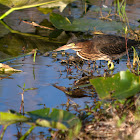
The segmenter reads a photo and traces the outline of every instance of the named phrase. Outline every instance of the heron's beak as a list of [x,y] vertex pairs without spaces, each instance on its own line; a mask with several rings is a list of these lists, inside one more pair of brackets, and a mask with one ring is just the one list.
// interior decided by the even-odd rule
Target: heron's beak
[[66,45],[60,47],[55,50],[56,51],[58,51],[71,49],[76,45],[73,43]]
[[56,49],[55,51],[67,50],[70,49],[69,46],[65,45],[63,46],[62,46]]

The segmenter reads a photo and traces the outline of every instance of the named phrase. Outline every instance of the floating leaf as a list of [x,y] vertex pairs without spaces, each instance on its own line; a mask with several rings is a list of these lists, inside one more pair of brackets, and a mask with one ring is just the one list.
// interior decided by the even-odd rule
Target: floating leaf
[[106,99],[110,98],[121,99],[127,98],[133,96],[139,92],[140,90],[140,81],[139,76],[137,76],[129,71],[129,70],[125,71],[121,71],[113,76],[111,77],[101,77],[93,79],[90,80],[91,84],[95,87],[96,91],[101,99]]
[[[25,113],[30,117],[26,117],[13,110],[11,110],[8,112],[0,112],[0,125],[5,125],[5,128],[4,128],[6,131],[7,126],[15,123],[22,122],[29,123],[27,124],[32,125],[28,131],[21,137],[21,139],[25,139],[31,132],[36,126],[47,127],[55,128],[57,129],[64,130],[68,130],[69,134],[71,131],[73,135],[77,135],[79,132],[81,128],[81,123],[79,119],[76,116],[69,112],[63,110],[52,108],[54,109],[46,108],[44,109],[42,109],[29,112]],[[3,131],[2,136],[3,136],[5,131]]]
[[67,130],[81,124],[80,120],[73,114],[69,112],[59,109],[51,108],[53,109],[47,108],[43,109],[42,109],[29,112],[25,113],[30,117],[26,117],[13,110],[12,110],[8,112],[0,112],[0,125],[11,124],[19,122],[24,122],[38,125],[44,127],[48,127],[60,129]]
[[69,20],[67,18],[55,13],[53,13],[50,15],[50,19],[53,24],[59,29],[62,29],[64,25],[68,26],[69,25],[70,27],[71,24]]
[[78,124],[80,124],[80,120],[74,115],[73,114],[63,110],[52,108],[52,110],[49,108],[44,108],[46,109],[34,110],[36,111],[27,112],[27,113],[32,119],[34,123],[35,121],[37,125],[44,127],[48,127],[55,128],[59,129],[66,130],[69,128],[71,128],[77,125]]
[[60,15],[55,13],[51,13],[50,16],[50,20],[55,27],[59,29],[62,29],[68,31],[82,31],[82,32],[91,30],[93,31],[95,27],[97,29],[95,30],[108,31],[112,31],[123,30],[123,23],[114,21],[110,22],[111,21],[106,21],[94,19],[86,19],[84,18],[74,19],[72,23],[66,18]]
[[4,125],[11,124],[19,122],[25,122],[29,120],[30,119],[26,117],[18,113],[19,114],[14,114],[10,112],[0,112],[0,125]]

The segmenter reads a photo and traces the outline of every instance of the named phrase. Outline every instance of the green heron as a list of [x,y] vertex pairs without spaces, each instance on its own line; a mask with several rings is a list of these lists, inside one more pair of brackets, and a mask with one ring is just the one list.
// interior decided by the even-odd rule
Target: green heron
[[[123,37],[118,36],[114,35],[96,35],[90,40],[85,40],[79,41],[75,43],[71,43],[58,48],[54,51],[59,51],[64,50],[71,49],[75,51],[76,51],[77,55],[83,59],[88,60],[94,60],[92,61],[99,60],[104,60],[112,62],[112,60],[115,60],[126,54],[126,39]],[[133,46],[135,46],[139,43],[137,41],[129,39],[127,39],[127,48],[130,49],[132,45]]]

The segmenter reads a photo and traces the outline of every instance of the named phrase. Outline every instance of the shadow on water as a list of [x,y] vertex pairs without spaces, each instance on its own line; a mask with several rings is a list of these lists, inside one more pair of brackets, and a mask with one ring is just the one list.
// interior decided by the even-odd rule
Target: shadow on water
[[[77,92],[85,92],[87,96],[80,98],[74,98],[64,93],[60,88],[61,86],[68,90],[69,87],[74,87],[84,77],[88,81],[90,76],[96,77],[103,76],[109,73],[105,70],[108,69],[106,60],[101,62],[97,60],[96,65],[94,70],[93,67],[94,63],[92,61],[90,67],[87,61],[83,61],[81,66],[79,63],[77,69],[77,64],[73,65],[74,64],[68,65],[66,62],[69,58],[76,55],[73,51],[69,50],[64,54],[59,53],[55,56],[51,51],[62,45],[67,43],[71,36],[72,33],[61,30],[55,29],[51,31],[42,29],[33,26],[22,22],[21,19],[37,21],[38,24],[52,28],[55,28],[48,20],[49,16],[43,14],[36,8],[32,8],[19,11],[12,13],[2,21],[0,23],[0,60],[9,58],[10,57],[14,57],[30,51],[37,48],[39,50],[34,64],[33,60],[33,56],[27,56],[9,61],[5,62],[5,63],[14,68],[24,71],[20,73],[15,73],[11,75],[1,75],[5,78],[1,78],[0,83],[0,111],[6,111],[10,109],[16,110],[18,112],[20,108],[21,103],[21,99],[20,94],[22,91],[17,85],[23,86],[25,82],[25,87],[29,88],[33,87],[38,89],[29,91],[24,95],[25,100],[24,109],[26,111],[30,111],[42,108],[45,104],[46,107],[54,108],[67,109],[66,105],[65,105],[69,98],[71,100],[80,106],[80,108],[84,108],[86,104],[89,105],[94,104],[94,99],[98,100],[97,94],[94,89],[85,89]],[[136,6],[136,3],[140,4],[139,0],[135,3],[129,3],[127,11],[128,17],[134,24],[138,24],[133,20],[139,19],[140,19],[139,14],[140,10],[136,7],[135,19],[134,19],[134,6]],[[127,56],[123,56],[120,60],[119,64],[114,61],[115,67],[113,74],[123,70],[123,71],[128,69],[126,65]],[[79,8],[78,4],[75,9],[74,2],[71,9],[71,16],[75,17],[79,17],[83,10]],[[9,134],[4,137],[5,139],[14,138],[13,134],[17,133],[17,129],[20,125],[18,126],[10,126],[8,130]],[[75,36],[82,38],[90,38],[91,34],[79,32],[75,32]],[[42,132],[46,131],[45,127],[33,130],[34,136]],[[65,8],[63,15],[69,15],[69,8]],[[86,15],[90,18],[96,15],[91,15],[91,11]],[[93,5],[99,5],[101,4],[94,1]],[[110,3],[105,3],[106,5],[111,6]],[[71,111],[74,112],[74,108],[70,108]],[[49,51],[45,56],[43,56],[44,53]],[[24,125],[20,127],[28,127]],[[27,130],[23,130],[24,133]],[[85,84],[89,84],[88,82]]]

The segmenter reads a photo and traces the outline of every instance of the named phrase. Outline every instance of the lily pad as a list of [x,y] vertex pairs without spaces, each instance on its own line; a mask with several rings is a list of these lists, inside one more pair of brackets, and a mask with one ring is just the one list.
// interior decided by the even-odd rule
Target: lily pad
[[95,87],[96,91],[101,99],[107,99],[111,98],[120,99],[124,99],[133,96],[139,92],[140,90],[140,80],[139,76],[137,76],[129,71],[129,70],[125,71],[121,71],[113,76],[111,77],[101,77],[93,79],[90,80],[91,84]]
[[42,109],[29,112],[25,113],[29,116],[27,117],[22,115],[17,112],[16,112],[12,110],[8,112],[0,112],[0,125],[8,125],[19,122],[24,122],[29,124],[33,124],[37,126],[45,127],[49,127],[63,130],[74,129],[74,128],[80,130],[81,126],[81,123],[79,119],[73,114],[69,112],[59,109],[51,108],[53,109],[47,108],[43,109]]
[[59,29],[62,29],[66,31],[82,31],[82,32],[91,30],[92,31],[93,31],[95,27],[97,29],[95,30],[108,31],[114,31],[123,30],[123,25],[124,27],[123,23],[115,21],[105,21],[97,19],[86,19],[84,18],[74,19],[71,23],[67,17],[64,17],[60,15],[55,13],[51,13],[50,16],[50,20],[55,27]]
[[37,110],[34,111],[28,112],[26,113],[31,117],[33,122],[36,122],[37,125],[44,127],[48,127],[55,128],[63,130],[66,130],[75,126],[80,125],[80,120],[74,115],[73,114],[63,110],[52,108],[53,109],[47,108],[43,109]]

